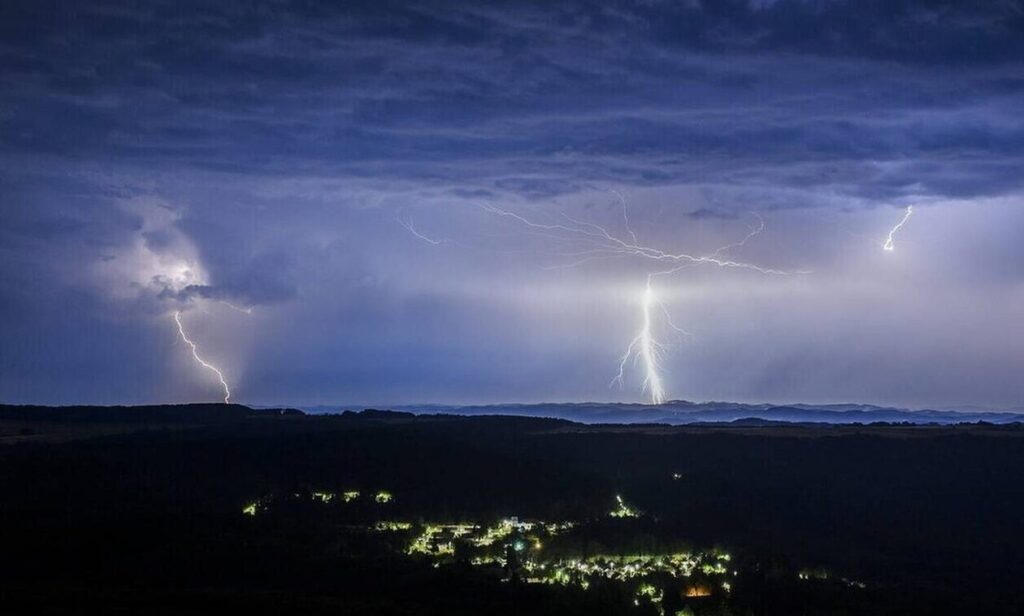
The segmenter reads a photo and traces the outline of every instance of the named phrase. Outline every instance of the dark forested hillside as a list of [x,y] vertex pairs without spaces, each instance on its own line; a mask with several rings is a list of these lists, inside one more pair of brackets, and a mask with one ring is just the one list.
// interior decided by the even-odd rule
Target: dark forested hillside
[[[14,437],[0,447],[0,529],[3,599],[24,608],[101,605],[128,612],[168,604],[171,613],[204,613],[244,607],[275,606],[298,613],[345,609],[350,613],[614,613],[650,609],[704,613],[889,613],[930,612],[1009,613],[1024,607],[1017,579],[1024,566],[1024,431],[1018,426],[617,426],[586,426],[559,420],[507,417],[419,416],[382,412],[320,416],[214,405],[141,409],[0,409],[0,429]],[[702,549],[727,549],[733,561],[721,573],[732,581],[714,602],[686,598],[687,588],[664,579],[657,605],[632,601],[635,584],[527,583],[478,563],[494,560],[439,548],[444,524],[492,525],[507,519],[547,521],[553,530],[523,562],[592,557],[602,554],[669,554]],[[65,423],[117,429],[62,432]],[[424,531],[433,543],[416,549],[415,537]],[[59,439],[23,437],[62,433]]]

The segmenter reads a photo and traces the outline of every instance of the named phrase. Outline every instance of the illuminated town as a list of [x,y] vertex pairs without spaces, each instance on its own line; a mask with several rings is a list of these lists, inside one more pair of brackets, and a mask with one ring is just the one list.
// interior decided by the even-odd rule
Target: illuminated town
[[[466,520],[458,522],[436,522],[382,519],[369,523],[351,523],[337,526],[343,532],[385,536],[399,539],[400,551],[408,558],[428,564],[434,568],[467,565],[513,584],[542,584],[576,588],[585,591],[599,583],[620,585],[632,593],[635,607],[647,606],[663,616],[665,592],[673,592],[684,601],[698,602],[728,599],[738,582],[740,571],[730,551],[718,548],[628,553],[614,550],[594,551],[579,548],[571,533],[604,524],[629,524],[644,517],[643,512],[634,507],[620,494],[611,499],[612,506],[604,519],[548,521],[511,516],[488,522]],[[245,504],[241,511],[248,518],[272,512],[276,505],[297,504],[333,507],[359,504],[363,492],[349,489],[339,493],[317,490],[306,493],[295,492],[283,498],[265,497]],[[865,589],[865,583],[843,577],[835,578],[825,568],[804,568],[794,573],[792,577],[801,582],[839,582],[848,588]],[[372,490],[362,500],[378,514],[385,514],[396,497],[386,490]],[[682,616],[696,613],[685,608],[674,612]]]

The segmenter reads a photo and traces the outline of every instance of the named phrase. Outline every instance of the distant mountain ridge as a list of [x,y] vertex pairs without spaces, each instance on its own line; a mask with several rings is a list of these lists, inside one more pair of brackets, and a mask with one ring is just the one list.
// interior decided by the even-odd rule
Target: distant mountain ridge
[[377,410],[360,405],[336,406],[313,406],[290,408],[211,404],[128,406],[73,406],[53,407],[26,405],[0,405],[0,421],[45,421],[58,422],[192,425],[233,422],[260,417],[336,414],[356,410],[362,418],[394,418],[406,415],[505,416],[556,419],[586,424],[656,424],[679,425],[716,424],[766,425],[777,424],[832,424],[836,425],[886,423],[935,424],[947,425],[984,422],[994,424],[1024,423],[1024,412],[1018,411],[928,409],[914,410],[858,404],[834,404],[826,405],[792,404],[786,405],[672,401],[658,406],[626,403],[558,403],[471,405],[465,406],[432,404],[390,406]]
[[220,422],[232,422],[251,417],[286,415],[290,414],[301,415],[299,411],[291,409],[257,409],[237,404],[206,403],[192,404],[121,406],[76,405],[66,406],[16,405],[0,405],[0,421],[35,421],[101,423],[140,423],[205,424]]
[[[751,404],[712,401],[706,402],[672,401],[658,406],[626,403],[555,403],[476,405],[466,406],[444,405],[402,405],[389,407],[394,410],[422,414],[489,415],[508,415],[553,418],[593,424],[622,423],[626,424],[649,423],[680,425],[707,423],[727,423],[753,419],[774,422],[798,423],[861,424],[877,423],[950,424],[984,422],[998,424],[1024,422],[1024,413],[1013,411],[966,410],[914,410],[859,404],[830,404],[826,405],[792,404],[787,405]],[[337,412],[345,407],[299,407],[310,413]]]

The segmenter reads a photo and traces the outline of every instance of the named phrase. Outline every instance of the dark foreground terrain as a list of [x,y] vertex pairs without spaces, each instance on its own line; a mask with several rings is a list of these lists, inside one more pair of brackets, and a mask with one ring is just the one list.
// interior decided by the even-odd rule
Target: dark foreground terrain
[[248,612],[366,614],[1024,614],[1024,428],[1020,424],[939,426],[877,425],[758,425],[754,422],[707,426],[581,425],[554,418],[430,416],[380,412],[327,416],[219,405],[63,409],[0,407],[0,608],[5,613],[213,614]]

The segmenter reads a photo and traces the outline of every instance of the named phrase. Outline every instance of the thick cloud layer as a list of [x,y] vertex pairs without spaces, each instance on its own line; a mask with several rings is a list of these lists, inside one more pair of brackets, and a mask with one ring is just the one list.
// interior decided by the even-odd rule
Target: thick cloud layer
[[[669,396],[752,401],[855,401],[912,405],[1021,405],[1024,289],[1024,173],[1024,11],[1020,2],[696,2],[447,4],[443,3],[7,2],[0,12],[0,400],[12,402],[134,402],[218,399],[219,387],[182,346],[170,315],[180,309],[205,356],[223,368],[239,401],[257,403],[366,403],[640,399],[640,376],[631,368],[622,391],[606,387],[639,324],[639,297],[653,263],[633,258],[580,259],[586,243],[557,241],[480,208],[486,204],[542,221],[588,220],[625,235],[621,195],[640,241],[669,251],[705,254],[741,239],[761,216],[765,232],[728,254],[766,267],[810,273],[781,276],[700,266],[658,279],[658,291],[674,321],[692,334],[670,347],[663,366]],[[910,203],[916,211],[887,254],[880,245]]]

